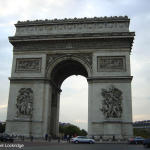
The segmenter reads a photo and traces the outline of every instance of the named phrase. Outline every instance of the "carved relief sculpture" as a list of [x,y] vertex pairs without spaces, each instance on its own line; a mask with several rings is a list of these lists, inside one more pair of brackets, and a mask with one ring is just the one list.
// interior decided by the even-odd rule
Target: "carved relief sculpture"
[[[29,35],[39,35],[39,34],[43,35],[43,33],[46,34],[62,34],[70,32],[77,33],[85,32],[83,33],[91,32],[91,31],[96,33],[100,32],[104,32],[105,30],[110,32],[111,31],[115,32],[116,31],[120,31],[119,28],[122,31],[128,31],[129,25],[129,20],[127,16],[122,16],[118,17],[117,16],[113,17],[105,17],[83,18],[71,18],[59,19],[47,20],[49,19],[44,20],[26,21],[18,21],[17,25],[16,23],[17,29],[16,34],[17,36],[20,35],[24,36]],[[32,25],[27,27],[24,25],[29,25],[27,24],[31,24]],[[116,22],[116,20],[121,20],[120,22]],[[82,21],[82,25],[81,23]]]
[[120,118],[122,114],[122,91],[118,89],[113,86],[111,87],[107,90],[106,89],[102,89],[102,90],[101,94],[103,98],[102,104],[102,108],[100,108],[106,118]]
[[67,55],[61,54],[59,54],[47,55],[46,68],[47,72],[49,67],[54,61],[55,61],[60,58],[63,57],[70,57],[68,58],[74,57],[79,58],[89,65],[90,68],[92,68],[92,57],[91,53],[79,53],[81,54],[77,53],[78,54],[73,54],[69,53],[71,54],[65,54]]
[[16,61],[16,72],[24,72],[28,71],[26,72],[30,71],[31,73],[31,71],[36,72],[40,72],[41,70],[41,58],[17,58]]
[[98,69],[99,73],[101,71],[107,71],[105,72],[109,71],[113,71],[111,72],[116,71],[125,71],[125,57],[123,56],[99,56],[98,59]]
[[19,91],[19,95],[17,97],[17,105],[16,103],[17,111],[17,116],[23,115],[32,116],[33,104],[33,92],[31,88],[21,88]]

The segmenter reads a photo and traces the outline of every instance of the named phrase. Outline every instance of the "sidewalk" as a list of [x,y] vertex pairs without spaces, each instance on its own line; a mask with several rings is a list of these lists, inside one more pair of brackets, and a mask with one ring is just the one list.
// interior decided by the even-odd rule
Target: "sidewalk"
[[44,145],[59,144],[70,144],[68,143],[67,142],[67,141],[60,140],[60,142],[57,141],[59,140],[44,141],[46,140],[38,139],[33,139],[33,141],[29,140],[31,139],[26,139],[23,141],[24,140],[20,140],[16,139],[15,141],[14,139],[14,145],[15,143],[24,144],[26,146],[32,146],[36,145],[37,146]]
[[[20,140],[15,140],[14,143],[19,143],[23,144],[27,146],[29,145],[31,145],[29,146],[34,145],[32,146],[37,145],[35,146],[40,145],[38,146],[43,145],[59,144],[73,144],[71,143],[66,142],[68,141],[60,140],[60,142],[57,141],[59,140],[53,140],[49,141],[51,142],[40,139],[33,139],[33,141],[32,141],[29,139],[25,139],[24,141]],[[125,141],[97,141],[94,143],[99,144],[126,144],[129,142]]]

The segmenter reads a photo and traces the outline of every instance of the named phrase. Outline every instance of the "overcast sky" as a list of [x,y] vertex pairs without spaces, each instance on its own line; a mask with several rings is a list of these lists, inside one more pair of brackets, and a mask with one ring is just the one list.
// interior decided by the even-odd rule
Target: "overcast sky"
[[[150,52],[150,0],[0,0],[0,120],[6,120],[6,115],[8,99],[9,89],[9,82],[8,77],[10,77],[12,58],[12,45],[8,41],[8,36],[13,36],[15,32],[14,24],[19,20],[21,21],[26,20],[46,19],[61,18],[87,17],[116,16],[123,16],[127,15],[131,20],[130,27],[130,31],[135,31],[136,34],[131,55],[131,63],[132,75],[134,76],[132,84],[133,117],[134,121],[137,120],[144,120],[150,119]],[[72,76],[65,80],[62,86],[61,100],[60,111],[60,121],[71,122],[83,128],[87,129],[87,122],[88,96],[87,82],[85,78],[80,76]],[[80,81],[80,87],[77,85]]]

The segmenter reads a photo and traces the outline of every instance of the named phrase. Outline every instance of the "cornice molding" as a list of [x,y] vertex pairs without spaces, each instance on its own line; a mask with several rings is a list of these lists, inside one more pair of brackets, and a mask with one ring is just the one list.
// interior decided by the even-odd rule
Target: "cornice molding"
[[41,41],[39,40],[43,41],[58,40],[69,40],[78,39],[82,40],[87,39],[104,39],[109,38],[109,39],[113,38],[111,39],[118,38],[129,38],[133,40],[135,35],[135,33],[133,32],[115,32],[113,33],[93,33],[77,34],[71,34],[61,35],[63,34],[57,35],[45,35],[33,36],[35,35],[27,36],[13,36],[9,37],[9,40],[11,43],[25,41]]
[[44,35],[65,35],[69,34],[92,33],[103,33],[122,32],[129,32],[129,28],[130,20],[126,15],[125,17],[121,16],[119,17],[116,16],[112,17],[106,17],[82,18],[66,19],[68,18],[62,19],[55,19],[51,20],[45,19],[47,20],[42,20],[28,21],[30,20],[24,21],[19,21],[17,22],[19,23],[15,24],[16,30],[15,36],[28,36],[37,35],[35,36]]
[[56,84],[51,80],[47,78],[41,77],[9,77],[10,82],[13,83],[22,83],[27,82],[25,83],[30,82],[35,82],[40,83],[41,82],[45,84],[46,83],[50,84],[54,87],[55,87],[56,90],[60,93],[62,90],[56,86]]
[[103,83],[130,83],[132,80],[133,76],[104,76],[100,77],[93,77],[87,78],[88,83],[95,83],[97,82],[100,83],[98,82]]
[[108,17],[104,16],[106,17],[100,17],[86,18],[88,17],[80,18],[72,18],[56,19],[58,18],[53,19],[37,20],[32,20],[34,21],[29,20],[25,21],[18,21],[16,25],[15,23],[15,26],[32,25],[36,25],[47,24],[57,24],[64,23],[62,24],[71,23],[77,23],[86,22],[84,23],[93,22],[104,22],[108,21],[106,22],[111,21],[129,21],[131,20],[127,17],[129,16],[112,16]]

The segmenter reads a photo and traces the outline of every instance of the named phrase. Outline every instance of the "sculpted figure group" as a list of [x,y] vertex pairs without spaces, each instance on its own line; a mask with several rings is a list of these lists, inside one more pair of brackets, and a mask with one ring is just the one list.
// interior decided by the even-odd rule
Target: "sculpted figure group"
[[122,114],[122,91],[121,91],[113,86],[111,87],[107,90],[106,89],[102,89],[102,90],[101,94],[104,99],[103,99],[101,111],[103,112],[105,117],[108,118],[120,118]]
[[19,90],[19,94],[17,98],[17,105],[16,103],[17,111],[17,116],[22,115],[32,115],[33,105],[33,92],[31,88],[22,88]]

